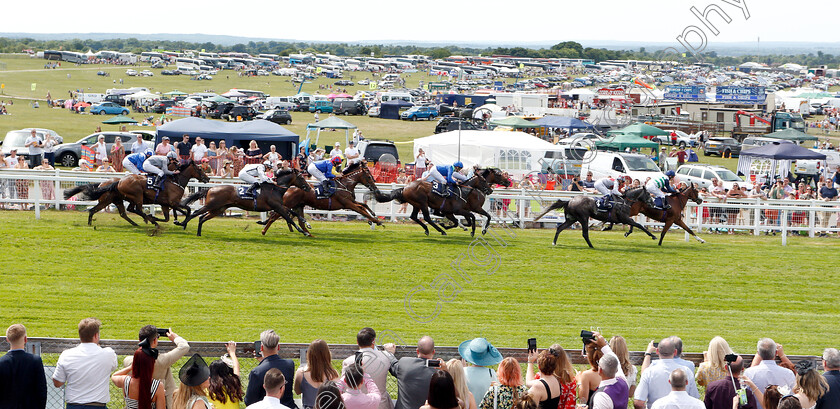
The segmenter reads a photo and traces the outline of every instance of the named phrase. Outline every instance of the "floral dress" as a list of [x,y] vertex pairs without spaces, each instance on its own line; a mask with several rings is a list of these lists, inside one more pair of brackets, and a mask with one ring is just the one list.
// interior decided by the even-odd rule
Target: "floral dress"
[[[514,387],[502,385],[500,386],[490,388],[479,405],[479,409],[512,409],[515,403],[519,401],[519,397],[528,392],[528,388],[526,386],[522,385]],[[496,403],[495,408],[494,407],[494,394]],[[497,388],[498,392],[494,392]]]

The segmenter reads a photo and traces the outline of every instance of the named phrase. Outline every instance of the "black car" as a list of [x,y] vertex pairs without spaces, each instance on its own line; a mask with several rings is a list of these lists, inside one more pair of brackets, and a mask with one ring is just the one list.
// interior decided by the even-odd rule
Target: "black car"
[[121,106],[125,106],[126,102],[122,95],[110,94],[112,95],[106,95],[103,100],[103,102],[112,102],[117,104]]
[[713,137],[704,143],[704,155],[709,156],[713,154],[719,155],[722,157],[735,157],[740,155],[741,145],[738,141],[733,138],[727,137]]
[[289,124],[292,122],[292,118],[289,112],[284,110],[275,110],[272,112],[263,118],[263,119],[279,124]]
[[158,102],[154,104],[152,109],[156,113],[161,114],[165,113],[167,108],[175,106],[177,101],[173,100],[159,100]]
[[181,74],[180,71],[174,70],[162,70],[161,73],[161,75],[179,75]]
[[250,120],[255,118],[257,114],[254,108],[247,106],[242,105],[238,106],[234,106],[223,116],[229,121],[236,121],[240,119],[242,120]]
[[368,112],[365,106],[361,101],[353,100],[338,100],[333,103],[333,113],[336,115],[364,115]]
[[477,130],[478,128],[470,121],[462,119],[455,117],[444,117],[439,120],[435,128],[434,134],[445,132],[457,130]]
[[215,119],[220,119],[228,113],[232,109],[234,105],[231,103],[225,103],[223,104],[218,104],[212,108],[208,112],[208,116]]
[[334,82],[334,85],[343,86],[352,86],[355,84],[351,81],[347,80],[341,80]]
[[97,72],[97,75],[100,76],[108,76],[108,73],[105,71],[104,71],[101,70]]

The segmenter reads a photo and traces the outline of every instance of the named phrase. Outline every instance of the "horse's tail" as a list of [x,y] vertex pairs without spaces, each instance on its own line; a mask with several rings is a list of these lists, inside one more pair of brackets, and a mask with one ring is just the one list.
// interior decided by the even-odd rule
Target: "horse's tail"
[[208,193],[209,189],[202,189],[197,192],[192,194],[183,200],[182,199],[181,205],[184,206],[188,206],[194,202],[205,197],[206,197],[207,193]]
[[100,184],[94,183],[77,186],[64,191],[64,198],[68,199],[80,193],[81,193],[84,200],[97,200],[105,193],[116,190],[118,183],[116,182],[109,182],[104,184]]
[[538,220],[548,213],[553,210],[566,208],[566,206],[569,202],[561,199],[559,200],[558,200],[541,213],[534,219],[534,222]]
[[405,201],[403,195],[403,188],[393,189],[389,194],[384,194],[379,191],[378,190],[374,192],[375,199],[379,202],[389,202],[395,200],[399,203],[404,203]]

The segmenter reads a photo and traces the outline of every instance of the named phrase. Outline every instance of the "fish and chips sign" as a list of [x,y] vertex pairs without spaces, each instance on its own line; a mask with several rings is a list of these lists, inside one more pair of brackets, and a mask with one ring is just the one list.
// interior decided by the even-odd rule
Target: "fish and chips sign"
[[700,86],[678,85],[671,85],[666,87],[666,90],[663,97],[668,100],[698,101],[706,101],[705,87]]
[[718,86],[716,89],[716,101],[730,103],[757,104],[764,103],[766,98],[765,93],[765,87],[747,87],[725,86]]
[[614,96],[621,97],[625,97],[625,92],[623,89],[619,88],[614,89],[610,88],[602,88],[598,90],[598,95],[601,96],[616,97]]

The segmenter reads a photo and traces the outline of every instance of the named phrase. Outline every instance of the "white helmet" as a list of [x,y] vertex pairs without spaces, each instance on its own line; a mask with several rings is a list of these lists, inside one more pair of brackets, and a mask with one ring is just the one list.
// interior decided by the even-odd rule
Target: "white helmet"
[[265,161],[264,161],[263,165],[267,168],[272,168],[273,166],[271,162],[267,160]]
[[178,159],[178,155],[173,151],[169,151],[166,156],[168,158],[171,160],[176,160]]

